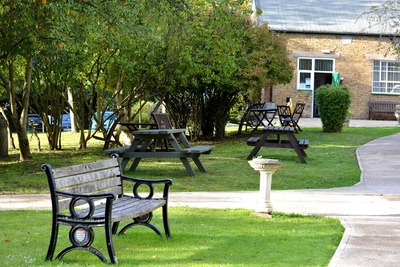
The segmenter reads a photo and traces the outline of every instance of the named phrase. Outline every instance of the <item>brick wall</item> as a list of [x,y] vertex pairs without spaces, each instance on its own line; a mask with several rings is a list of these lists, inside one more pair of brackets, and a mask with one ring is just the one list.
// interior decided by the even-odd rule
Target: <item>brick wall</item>
[[329,50],[339,58],[335,58],[335,71],[340,72],[340,76],[344,78],[344,84],[350,89],[352,97],[351,110],[353,119],[368,119],[368,100],[374,100],[400,102],[400,96],[378,95],[372,94],[372,63],[374,62],[366,57],[371,54],[383,56],[388,53],[388,49],[390,46],[390,40],[376,37],[360,36],[344,36],[336,35],[286,34],[288,48],[295,71],[294,77],[291,83],[286,85],[275,85],[273,88],[273,101],[278,104],[284,104],[286,97],[291,97],[294,103],[299,102],[306,102],[304,117],[310,117],[313,97],[313,91],[299,91],[296,86],[297,78],[297,58],[294,54],[309,52],[313,52],[320,55],[322,50]]

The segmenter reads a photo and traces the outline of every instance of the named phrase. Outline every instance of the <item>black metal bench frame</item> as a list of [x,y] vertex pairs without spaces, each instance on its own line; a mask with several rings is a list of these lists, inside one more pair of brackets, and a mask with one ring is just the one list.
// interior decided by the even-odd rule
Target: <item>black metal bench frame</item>
[[[151,223],[153,211],[161,207],[165,234],[167,238],[171,237],[168,221],[168,194],[172,181],[168,179],[164,180],[145,180],[123,176],[118,155],[112,155],[110,159],[97,162],[82,164],[54,169],[48,164],[42,164],[42,170],[46,173],[50,189],[52,205],[52,230],[46,260],[52,260],[56,248],[59,226],[65,225],[70,227],[69,238],[71,245],[60,252],[55,259],[60,259],[69,252],[75,250],[85,250],[91,252],[107,264],[107,258],[98,250],[91,246],[94,240],[94,232],[92,227],[104,227],[107,250],[111,263],[118,264],[113,244],[112,235],[117,233],[120,222],[124,220],[134,220],[121,229],[117,234],[122,234],[128,229],[134,226],[140,225],[148,227],[161,236],[160,230]],[[132,195],[124,194],[124,188],[128,183],[132,183]],[[163,188],[155,197],[155,187],[157,183]]]

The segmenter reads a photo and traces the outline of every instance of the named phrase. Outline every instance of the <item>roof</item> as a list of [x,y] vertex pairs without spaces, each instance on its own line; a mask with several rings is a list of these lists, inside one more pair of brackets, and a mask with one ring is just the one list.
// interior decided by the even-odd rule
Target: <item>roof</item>
[[395,30],[379,25],[371,26],[371,22],[365,14],[368,11],[370,11],[372,6],[382,4],[385,0],[318,0],[254,0],[253,4],[263,12],[259,17],[259,23],[267,22],[269,26],[272,30],[284,32],[341,34],[380,35],[387,35],[394,34]]

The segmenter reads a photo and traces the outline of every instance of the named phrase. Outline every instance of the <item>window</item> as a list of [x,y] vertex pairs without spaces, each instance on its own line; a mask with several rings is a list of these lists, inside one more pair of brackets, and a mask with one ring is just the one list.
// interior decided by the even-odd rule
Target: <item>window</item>
[[374,61],[373,66],[373,76],[372,93],[389,94],[400,94],[400,66],[398,62],[392,61]]
[[314,77],[315,73],[330,73],[334,72],[334,59],[327,59],[307,58],[303,58],[299,57],[297,66],[299,67],[297,71],[298,75],[297,80],[297,90],[314,90]]

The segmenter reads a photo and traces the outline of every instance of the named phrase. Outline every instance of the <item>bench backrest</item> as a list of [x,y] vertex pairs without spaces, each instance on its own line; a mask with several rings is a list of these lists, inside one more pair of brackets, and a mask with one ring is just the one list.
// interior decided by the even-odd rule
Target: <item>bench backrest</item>
[[56,197],[55,192],[58,191],[76,194],[97,194],[112,193],[117,196],[122,194],[123,191],[121,177],[121,170],[118,158],[111,158],[103,161],[81,164],[72,166],[53,169],[49,164],[42,165],[42,169],[46,172],[50,189],[52,201],[58,201],[59,211],[69,207],[69,201]]
[[370,109],[371,109],[374,111],[381,111],[386,112],[384,111],[392,112],[392,111],[394,112],[398,103],[390,102],[379,101],[375,102],[374,101],[370,101],[368,104]]
[[296,105],[293,112],[292,117],[295,119],[299,120],[301,117],[304,110],[305,104],[306,103],[296,103]]
[[154,120],[157,125],[158,129],[171,129],[173,128],[172,123],[169,117],[168,113],[153,113],[151,114]]

